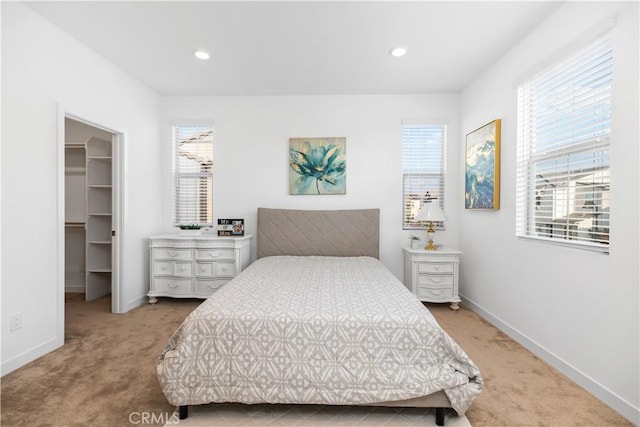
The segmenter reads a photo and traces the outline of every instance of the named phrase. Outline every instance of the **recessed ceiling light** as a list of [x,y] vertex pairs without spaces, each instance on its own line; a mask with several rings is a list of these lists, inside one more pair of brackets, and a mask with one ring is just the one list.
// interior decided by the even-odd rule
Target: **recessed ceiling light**
[[193,54],[199,59],[204,60],[208,60],[210,57],[209,53],[208,53],[204,51],[197,51]]
[[404,56],[407,52],[407,48],[402,46],[398,46],[398,47],[393,48],[390,50],[390,54],[395,57],[399,57]]

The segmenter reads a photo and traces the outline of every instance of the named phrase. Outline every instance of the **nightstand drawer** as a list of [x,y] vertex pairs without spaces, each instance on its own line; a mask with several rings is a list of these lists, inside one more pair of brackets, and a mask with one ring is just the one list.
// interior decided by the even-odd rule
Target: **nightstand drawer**
[[197,249],[196,252],[196,260],[233,260],[235,252],[233,249]]
[[418,265],[418,273],[437,273],[441,274],[452,273],[454,272],[454,265],[451,263],[441,263],[423,262],[419,262]]
[[434,286],[438,287],[439,286],[452,286],[454,283],[454,275],[434,275],[418,274],[418,285],[421,286],[430,286],[428,287]]
[[152,258],[155,260],[161,260],[159,259],[168,260],[192,260],[192,251],[189,249],[160,248],[153,248],[152,253]]
[[436,300],[442,299],[443,300],[450,300],[453,296],[453,288],[448,286],[444,287],[436,287],[418,286],[418,297],[428,298]]
[[199,295],[210,295],[217,290],[224,286],[229,280],[207,280],[197,279],[196,282],[196,287],[195,292]]
[[190,294],[193,292],[191,279],[158,278],[154,278],[154,290],[157,292],[166,292],[172,294]]

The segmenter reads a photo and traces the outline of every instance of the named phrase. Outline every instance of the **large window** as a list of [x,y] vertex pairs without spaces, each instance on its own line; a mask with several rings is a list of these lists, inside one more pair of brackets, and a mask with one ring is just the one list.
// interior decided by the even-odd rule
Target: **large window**
[[[444,210],[444,184],[445,166],[446,126],[441,124],[403,124],[402,129],[403,198],[403,229],[422,229],[426,228],[424,224],[412,220],[426,201],[435,200]],[[443,224],[437,224],[441,229]]]
[[174,190],[175,210],[175,216],[174,221],[176,226],[196,224],[202,226],[213,226],[213,175],[212,171],[213,163],[213,128],[209,126],[174,126],[173,131],[175,192]]
[[517,204],[516,219],[517,235],[593,249],[607,251],[609,242],[610,180],[611,90],[613,53],[611,35],[607,31],[567,58],[539,72],[518,86]]

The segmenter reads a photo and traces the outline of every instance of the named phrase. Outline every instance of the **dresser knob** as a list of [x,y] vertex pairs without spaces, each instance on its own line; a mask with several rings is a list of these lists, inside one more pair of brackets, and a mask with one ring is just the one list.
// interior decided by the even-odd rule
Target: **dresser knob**
[[219,257],[221,254],[221,252],[215,251],[210,251],[209,254],[211,257]]

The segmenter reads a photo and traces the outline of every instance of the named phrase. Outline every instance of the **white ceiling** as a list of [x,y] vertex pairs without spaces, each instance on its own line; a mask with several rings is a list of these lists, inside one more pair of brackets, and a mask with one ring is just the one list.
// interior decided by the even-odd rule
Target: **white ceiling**
[[[501,1],[435,2],[431,1],[279,2],[260,1],[146,2],[43,1],[24,3],[29,7],[136,79],[163,95],[270,95],[426,93],[460,91],[559,6],[560,2]],[[398,45],[407,46],[408,54],[401,58],[390,57],[389,50]],[[196,59],[192,53],[198,49],[209,51],[212,59],[205,62]]]

